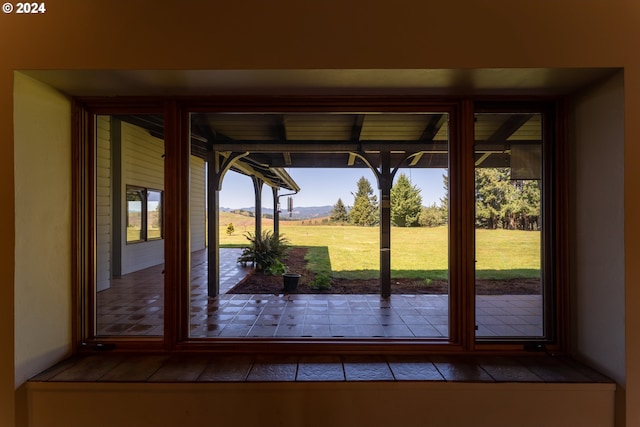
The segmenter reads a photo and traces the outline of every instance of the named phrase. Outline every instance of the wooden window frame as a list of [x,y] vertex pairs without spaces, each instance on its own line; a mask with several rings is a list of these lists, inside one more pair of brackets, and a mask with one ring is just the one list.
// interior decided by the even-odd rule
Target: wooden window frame
[[[569,281],[568,268],[568,189],[566,139],[564,120],[564,101],[555,99],[529,99],[521,100],[508,98],[493,100],[475,100],[473,113],[539,113],[542,117],[542,144],[543,148],[542,163],[543,188],[542,195],[542,212],[543,222],[550,222],[544,225],[542,233],[542,260],[543,304],[544,308],[543,319],[545,337],[537,342],[533,338],[524,347],[530,351],[537,351],[547,348],[559,351],[565,351],[568,337],[568,285]],[[500,348],[518,350],[519,345],[514,346],[509,339],[484,337],[476,339],[474,349],[479,350]]]
[[[74,352],[114,348],[118,351],[206,351],[226,353],[303,353],[307,354],[348,353],[390,354],[471,353],[491,351],[527,351],[523,343],[503,342],[477,342],[475,338],[474,235],[474,206],[473,117],[477,109],[492,105],[503,110],[510,105],[524,106],[553,118],[554,124],[549,135],[556,143],[544,166],[554,171],[549,184],[554,203],[552,212],[545,210],[544,216],[552,215],[554,239],[545,241],[544,254],[552,263],[553,300],[547,301],[553,326],[551,338],[544,343],[546,350],[565,351],[568,340],[568,207],[566,166],[567,162],[563,100],[553,98],[494,98],[490,99],[403,97],[233,97],[137,98],[79,98],[74,100],[72,153],[73,157],[73,230],[73,324]],[[344,112],[353,111],[390,112],[446,112],[450,117],[449,154],[450,249],[449,338],[447,342],[424,339],[343,339],[338,340],[228,339],[195,340],[188,337],[189,299],[189,257],[189,184],[189,137],[189,114],[200,112]],[[94,116],[99,115],[126,114],[164,114],[165,188],[163,193],[165,258],[165,312],[164,337],[96,337],[94,331],[94,256],[95,239]]]

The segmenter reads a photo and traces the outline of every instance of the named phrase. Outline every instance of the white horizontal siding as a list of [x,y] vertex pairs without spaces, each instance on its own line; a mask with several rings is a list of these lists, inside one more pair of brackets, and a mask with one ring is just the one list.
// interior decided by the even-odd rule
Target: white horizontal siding
[[122,266],[123,274],[131,273],[143,269],[161,264],[164,262],[164,240],[155,240],[151,241],[131,244],[126,245],[125,251],[122,251],[127,254],[123,258]]
[[205,214],[206,210],[205,203],[206,199],[205,188],[205,161],[195,156],[191,156],[190,167],[190,217],[191,245],[191,251],[197,251],[205,248]]
[[[122,176],[123,218],[126,218],[126,203],[124,198],[126,193],[126,186],[129,185],[159,190],[164,190],[164,142],[160,139],[153,137],[145,130],[136,126],[123,122],[121,128],[122,156]],[[126,244],[126,225],[123,220],[122,235],[122,274],[126,274],[163,263],[164,259],[164,240],[157,240],[130,244]]]
[[123,172],[125,179],[125,184],[134,185],[161,190],[164,190],[164,145],[163,141],[157,138],[153,137],[145,130],[127,123],[122,123],[122,130],[123,158]]
[[111,283],[112,239],[112,204],[111,147],[110,119],[106,116],[98,116],[96,122],[96,228],[96,292],[109,288]]

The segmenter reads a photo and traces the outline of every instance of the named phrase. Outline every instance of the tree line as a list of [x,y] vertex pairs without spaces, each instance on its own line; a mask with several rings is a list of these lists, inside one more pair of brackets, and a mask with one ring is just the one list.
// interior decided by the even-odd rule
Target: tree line
[[[495,229],[500,228],[505,229],[538,230],[540,226],[540,182],[536,180],[511,180],[509,168],[477,168],[475,177],[476,215],[476,227],[480,228]],[[391,221],[394,226],[403,227],[434,227],[448,224],[448,176],[443,174],[443,185],[446,193],[439,205],[422,206],[421,189],[411,183],[407,175],[401,172],[391,191]],[[357,181],[357,190],[352,194],[354,198],[353,205],[349,210],[340,197],[332,209],[329,220],[333,224],[347,224],[361,226],[374,226],[379,224],[379,204],[372,185],[364,176]]]
[[510,176],[510,168],[478,168],[476,172],[476,228],[499,229],[540,230],[541,224],[540,220],[541,210],[541,182],[537,180],[512,180]]
[[[421,190],[417,186],[412,185],[406,174],[402,173],[392,188],[391,193],[391,220],[393,225],[401,227],[409,227],[428,226],[433,227],[446,224],[448,217],[446,207],[433,205],[428,207],[422,206]],[[333,207],[329,219],[331,223],[356,225],[361,226],[374,226],[379,224],[379,205],[377,197],[371,184],[364,176],[357,181],[357,190],[352,194],[354,198],[353,206],[349,209],[340,198]]]

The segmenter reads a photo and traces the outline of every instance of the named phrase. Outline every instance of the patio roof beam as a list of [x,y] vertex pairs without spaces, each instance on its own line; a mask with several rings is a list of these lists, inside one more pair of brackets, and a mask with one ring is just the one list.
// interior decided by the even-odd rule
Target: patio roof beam
[[489,152],[484,152],[475,162],[475,166],[478,167],[493,153]]
[[[229,152],[274,153],[344,153],[364,151],[371,152],[389,151],[394,152],[435,152],[448,153],[448,141],[436,141],[427,143],[414,141],[362,141],[358,143],[346,141],[324,140],[294,141],[255,141],[242,141],[219,143],[213,145],[214,151]],[[506,139],[501,141],[493,140],[475,140],[476,152],[482,152],[487,150],[504,152],[506,143],[512,143]],[[540,144],[541,140],[516,140],[517,144]]]
[[309,141],[293,141],[289,142],[277,141],[242,141],[226,143],[218,143],[214,144],[214,150],[219,151],[243,152],[248,151],[254,153],[345,153],[362,151],[369,152],[391,151],[398,152],[439,151],[448,152],[448,143],[445,141],[427,144],[414,141],[396,141],[392,142],[370,141],[363,141],[358,143],[350,142],[341,142],[333,140],[320,141],[316,140]]

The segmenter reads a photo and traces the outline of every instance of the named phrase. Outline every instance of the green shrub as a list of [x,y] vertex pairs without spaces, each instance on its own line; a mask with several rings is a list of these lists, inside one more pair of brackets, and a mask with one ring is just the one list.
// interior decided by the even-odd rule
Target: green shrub
[[314,280],[309,286],[314,289],[319,290],[327,290],[331,288],[331,278],[328,274],[320,273],[315,276]]
[[281,275],[287,271],[286,265],[285,265],[279,260],[275,260],[272,264],[265,269],[264,272],[269,275]]
[[249,263],[255,266],[257,270],[265,272],[269,274],[279,274],[273,272],[284,271],[284,265],[282,259],[290,241],[281,235],[275,235],[269,230],[262,232],[260,236],[250,232],[246,233],[245,236],[250,242],[250,246],[243,249],[241,254],[237,261],[244,264]]

